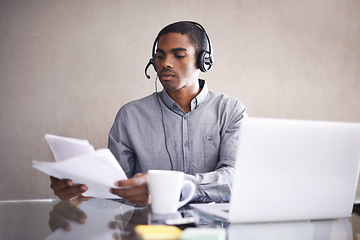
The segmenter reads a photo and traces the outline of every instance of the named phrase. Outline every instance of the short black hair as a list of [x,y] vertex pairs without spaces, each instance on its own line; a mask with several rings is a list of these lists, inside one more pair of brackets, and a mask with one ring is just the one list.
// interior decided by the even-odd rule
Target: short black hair
[[168,25],[162,29],[159,33],[157,39],[158,37],[158,41],[162,35],[169,33],[179,33],[183,35],[187,35],[190,41],[194,47],[196,56],[198,56],[202,50],[207,50],[207,39],[204,30],[200,27],[196,25],[196,23],[188,21],[179,21],[181,22],[176,22]]

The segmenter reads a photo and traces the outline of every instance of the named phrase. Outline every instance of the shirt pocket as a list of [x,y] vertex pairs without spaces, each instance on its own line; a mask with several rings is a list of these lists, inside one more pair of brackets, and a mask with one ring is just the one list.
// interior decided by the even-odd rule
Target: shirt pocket
[[206,169],[206,171],[214,171],[219,160],[220,139],[220,135],[208,135],[203,137],[204,145],[204,169]]

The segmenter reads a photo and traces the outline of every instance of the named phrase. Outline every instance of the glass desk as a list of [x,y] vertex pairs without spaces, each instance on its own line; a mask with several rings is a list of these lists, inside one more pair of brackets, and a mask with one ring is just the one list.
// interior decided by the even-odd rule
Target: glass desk
[[[175,214],[168,216],[152,214],[149,208],[139,208],[125,202],[92,198],[82,201],[63,201],[51,199],[40,200],[0,201],[0,240],[15,239],[41,239],[52,240],[57,239],[61,240],[72,239],[138,239],[134,231],[134,227],[139,224],[163,224],[166,218],[181,218],[187,215],[191,215],[196,219],[197,227],[226,228],[228,240],[246,239],[250,240],[257,239],[271,240],[288,239],[310,240],[314,239],[345,240],[353,239],[360,240],[360,223],[359,208],[350,218],[325,221],[316,221],[256,224],[231,224],[200,213],[187,207],[181,209]],[[63,230],[68,223],[69,231]],[[85,223],[80,223],[82,217]]]

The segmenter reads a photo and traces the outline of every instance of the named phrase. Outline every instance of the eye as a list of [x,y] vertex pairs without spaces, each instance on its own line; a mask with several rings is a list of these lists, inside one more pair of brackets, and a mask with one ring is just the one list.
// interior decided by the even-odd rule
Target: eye
[[175,54],[175,57],[179,59],[186,57],[185,56],[185,54]]
[[154,56],[158,59],[162,59],[166,56],[164,54],[160,53],[156,53],[156,56]]

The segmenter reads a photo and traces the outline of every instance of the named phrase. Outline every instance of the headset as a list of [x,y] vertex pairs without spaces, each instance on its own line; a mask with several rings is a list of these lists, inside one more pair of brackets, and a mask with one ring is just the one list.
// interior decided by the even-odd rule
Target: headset
[[[209,72],[212,67],[214,63],[213,55],[212,50],[212,44],[210,39],[204,27],[198,23],[190,21],[187,21],[187,22],[195,25],[201,29],[205,35],[206,38],[208,42],[209,50],[209,51],[205,50],[201,50],[197,58],[197,65],[199,69],[203,72]],[[149,80],[151,76],[147,74],[147,71],[150,65],[153,65],[155,71],[157,72],[155,64],[156,50],[160,36],[158,34],[154,42],[152,50],[152,57],[149,61],[145,68],[145,75]]]

